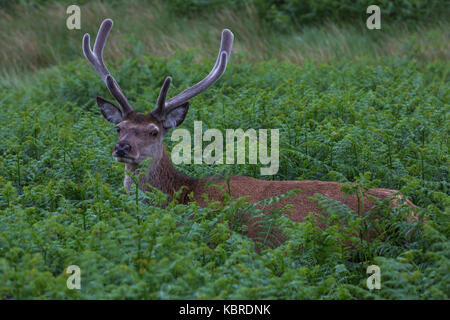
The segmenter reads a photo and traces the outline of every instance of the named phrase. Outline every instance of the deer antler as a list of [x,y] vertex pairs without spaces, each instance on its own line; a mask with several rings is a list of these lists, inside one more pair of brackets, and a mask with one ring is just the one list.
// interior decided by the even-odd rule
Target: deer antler
[[234,37],[233,33],[229,29],[224,29],[222,32],[221,43],[218,57],[214,66],[210,73],[202,80],[193,86],[180,93],[166,102],[166,98],[172,79],[171,77],[167,77],[164,82],[157,100],[157,107],[150,113],[159,119],[163,119],[172,111],[182,106],[192,98],[212,86],[222,75],[225,71],[227,64],[230,55]]
[[106,85],[111,94],[112,94],[119,104],[121,111],[124,116],[134,111],[118,84],[109,72],[103,61],[103,50],[109,33],[113,25],[113,21],[110,19],[105,19],[102,23],[99,29],[94,45],[94,49],[92,52],[90,45],[90,35],[86,33],[83,38],[83,45],[82,45],[85,57],[89,60]]

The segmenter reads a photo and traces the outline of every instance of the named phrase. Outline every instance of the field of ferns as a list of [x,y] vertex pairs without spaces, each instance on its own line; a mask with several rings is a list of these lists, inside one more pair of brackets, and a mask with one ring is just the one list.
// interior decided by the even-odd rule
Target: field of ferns
[[[312,214],[302,223],[291,222],[287,217],[276,213],[263,221],[262,242],[246,237],[246,227],[235,218],[240,211],[258,215],[259,209],[240,199],[227,198],[223,204],[201,208],[195,203],[184,205],[172,203],[163,209],[156,205],[166,195],[156,192],[127,195],[123,187],[124,164],[116,162],[110,154],[118,136],[113,125],[103,119],[94,99],[98,95],[110,98],[109,92],[82,54],[80,36],[78,58],[34,72],[20,86],[2,82],[0,89],[0,299],[450,299],[449,141],[450,101],[449,62],[445,59],[419,59],[412,48],[408,56],[358,57],[325,62],[308,59],[299,64],[281,60],[249,61],[233,53],[225,74],[212,88],[191,100],[190,111],[181,127],[193,132],[194,121],[202,121],[204,129],[280,129],[280,169],[275,176],[259,176],[259,165],[178,165],[178,169],[194,177],[242,175],[272,180],[316,180],[348,182],[349,193],[375,186],[398,190],[415,204],[419,219],[414,225],[406,223],[407,207],[386,208],[379,219],[366,219],[336,201],[319,196],[314,199],[329,217],[325,231],[313,224],[318,217]],[[163,79],[170,74],[174,80],[171,95],[180,92],[205,76],[214,62],[213,58],[198,58],[196,50],[181,50],[168,57],[160,57],[136,49],[134,54],[117,58],[107,65],[138,112],[153,110]],[[381,289],[368,290],[366,282],[368,265],[378,265],[381,271]],[[67,288],[69,265],[78,265],[81,271],[81,290]],[[363,231],[380,226],[387,231],[370,243],[350,231]],[[272,245],[269,233],[274,225],[284,230],[287,240],[277,247]],[[173,146],[169,133],[164,140],[169,152]],[[266,201],[279,201],[278,197]]]

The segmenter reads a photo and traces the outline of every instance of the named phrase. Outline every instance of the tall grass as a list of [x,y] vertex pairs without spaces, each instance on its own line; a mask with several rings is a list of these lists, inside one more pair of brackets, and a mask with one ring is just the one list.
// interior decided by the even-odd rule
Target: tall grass
[[292,32],[287,34],[279,33],[268,26],[258,16],[252,7],[236,12],[226,9],[194,17],[184,17],[173,13],[163,1],[146,2],[133,0],[126,3],[92,1],[81,6],[81,30],[68,30],[66,26],[66,6],[56,3],[41,6],[17,5],[0,11],[0,83],[20,83],[23,75],[47,67],[82,57],[81,44],[82,35],[87,32],[95,34],[100,23],[106,17],[112,18],[116,25],[110,37],[105,56],[106,61],[123,56],[150,54],[156,56],[168,56],[179,50],[193,49],[199,60],[205,57],[210,58],[216,54],[221,28],[230,28],[236,36],[233,58],[236,64],[240,60],[256,61],[270,59],[286,60],[298,64],[310,59],[322,62],[329,62],[339,59],[352,59],[363,56],[376,58],[387,55],[406,55],[422,60],[449,59],[449,21],[437,21],[432,25],[382,24],[382,30],[368,30],[362,21],[357,25],[341,25],[325,21],[322,25],[300,26]]

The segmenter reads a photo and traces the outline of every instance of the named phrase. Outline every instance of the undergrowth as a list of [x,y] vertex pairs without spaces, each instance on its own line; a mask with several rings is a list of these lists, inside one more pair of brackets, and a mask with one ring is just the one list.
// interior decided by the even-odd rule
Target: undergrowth
[[[449,267],[448,124],[449,110],[448,61],[421,62],[391,57],[375,61],[363,59],[326,65],[309,62],[300,66],[272,61],[255,64],[231,64],[222,79],[211,89],[191,101],[191,109],[182,127],[192,131],[194,119],[202,121],[204,128],[230,129],[241,128],[280,128],[280,170],[274,177],[260,177],[258,165],[180,165],[179,169],[190,175],[200,177],[237,174],[277,180],[314,179],[347,182],[347,192],[361,194],[372,186],[396,189],[415,203],[421,221],[412,225],[404,222],[410,208],[403,206],[392,209],[386,201],[376,206],[380,218],[364,217],[331,199],[316,194],[315,199],[326,214],[325,229],[316,226],[317,217],[312,214],[302,223],[292,222],[279,211],[259,221],[263,228],[258,242],[249,239],[239,217],[242,212],[260,217],[260,205],[268,205],[280,199],[274,198],[252,206],[243,199],[227,198],[225,204],[212,203],[203,209],[195,203],[181,205],[171,202],[164,209],[153,205],[165,202],[165,196],[157,192],[126,195],[122,186],[124,165],[113,161],[111,151],[116,139],[115,129],[102,118],[94,100],[97,94],[109,97],[106,88],[86,61],[78,61],[37,73],[28,85],[18,88],[0,87],[0,298],[5,299],[80,299],[97,298],[170,299],[449,299]],[[170,74],[174,80],[173,95],[205,76],[212,61],[198,65],[189,51],[169,60],[151,57],[118,60],[110,69],[136,109],[142,112],[152,109],[164,77]],[[381,268],[381,289],[372,291],[366,288],[366,268],[374,263]],[[68,290],[66,268],[73,264],[81,267],[82,290]],[[271,227],[282,229],[286,240],[279,247],[270,234]],[[370,243],[364,234],[375,228],[385,231]],[[173,146],[169,134],[166,141],[169,151]]]

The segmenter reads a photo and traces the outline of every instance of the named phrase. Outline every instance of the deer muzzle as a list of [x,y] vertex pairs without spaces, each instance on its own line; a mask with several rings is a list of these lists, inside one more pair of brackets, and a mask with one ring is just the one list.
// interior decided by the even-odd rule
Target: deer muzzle
[[128,157],[129,153],[131,150],[131,146],[128,144],[123,144],[119,143],[115,145],[113,155],[116,157],[120,157],[120,158],[124,157]]

